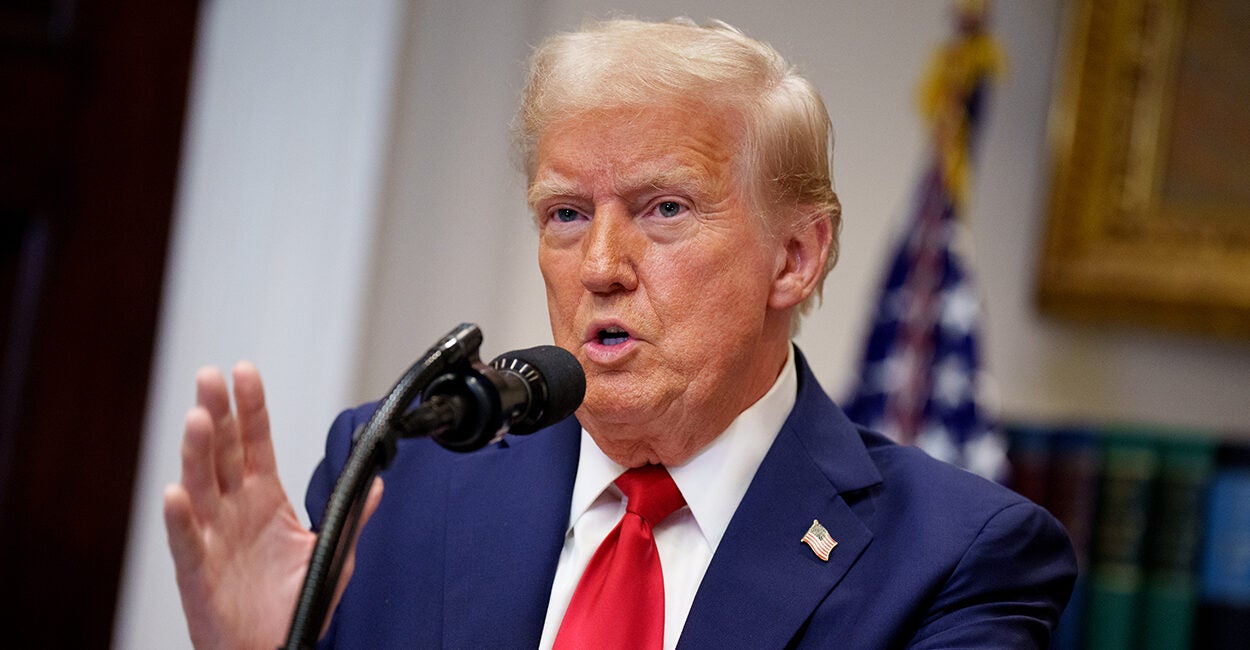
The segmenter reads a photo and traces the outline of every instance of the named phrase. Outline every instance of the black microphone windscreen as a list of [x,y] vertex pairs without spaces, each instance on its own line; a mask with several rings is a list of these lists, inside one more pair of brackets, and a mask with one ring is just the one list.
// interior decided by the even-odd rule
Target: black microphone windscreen
[[[547,402],[529,432],[552,425],[569,416],[579,407],[585,395],[586,380],[583,368],[571,353],[557,346],[546,345],[508,352],[494,359],[490,364],[497,368],[513,362],[522,362],[529,365],[541,375],[546,388]],[[514,433],[525,433],[514,429]]]

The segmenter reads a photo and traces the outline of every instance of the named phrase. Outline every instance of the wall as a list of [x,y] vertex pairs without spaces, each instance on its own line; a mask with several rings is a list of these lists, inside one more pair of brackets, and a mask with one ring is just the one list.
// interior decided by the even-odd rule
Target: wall
[[277,2],[207,2],[202,5],[189,101],[178,198],[133,512],[114,634],[115,648],[189,648],[163,527],[162,488],[180,476],[179,454],[183,417],[194,401],[194,373],[200,365],[215,364],[225,369],[243,357],[254,361],[264,374],[281,479],[297,500],[321,452],[322,432],[349,394],[362,299],[375,228],[382,165],[391,112],[394,70],[402,32],[402,2],[379,0],[350,5],[328,2],[311,12],[304,1]]
[[[320,451],[321,434],[338,407],[382,395],[416,356],[462,320],[480,323],[486,335],[482,356],[549,341],[532,225],[524,207],[522,180],[512,167],[506,136],[525,51],[544,34],[617,12],[648,18],[720,18],[776,45],[823,91],[837,131],[834,177],[845,211],[841,261],[830,277],[824,306],[806,322],[799,340],[828,391],[844,395],[854,374],[885,251],[910,206],[926,143],[914,109],[914,85],[932,50],[950,31],[946,2],[698,1],[577,2],[561,0],[502,3],[479,1],[375,3],[371,9],[302,11],[289,4],[208,3],[203,24],[178,226],[158,357],[117,647],[168,647],[186,644],[159,513],[160,486],[178,477],[177,444],[181,415],[192,402],[191,377],[197,365],[249,356],[257,361],[269,384],[284,480],[296,503]],[[1002,0],[993,22],[1010,58],[1010,74],[994,92],[969,223],[986,311],[986,354],[1004,415],[1015,419],[1137,421],[1250,433],[1245,384],[1250,375],[1250,345],[1045,321],[1033,309],[1033,278],[1048,186],[1046,123],[1063,19],[1061,3]]]
[[979,168],[972,220],[981,289],[988,310],[985,325],[988,365],[998,382],[1002,413],[1007,417],[1048,422],[1120,422],[1161,424],[1250,438],[1250,342],[1218,341],[1112,327],[1087,326],[1041,318],[1034,307],[1035,273],[1049,191],[1049,153],[1045,130],[1052,76],[1056,73],[1056,51],[1065,14],[1057,3],[999,2],[995,28],[1011,57],[1011,71],[1001,92],[997,93]]

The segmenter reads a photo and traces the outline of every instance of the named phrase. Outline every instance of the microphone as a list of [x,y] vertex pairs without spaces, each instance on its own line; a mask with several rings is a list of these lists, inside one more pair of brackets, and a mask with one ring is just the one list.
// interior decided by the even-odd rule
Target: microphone
[[586,383],[584,371],[572,353],[555,346],[540,346],[506,353],[497,357],[487,366],[468,364],[434,379],[423,392],[421,403],[403,416],[398,428],[404,437],[428,436],[447,449],[463,452],[479,449],[509,433],[520,435],[529,434],[562,420],[576,410],[584,398]]
[[[580,405],[585,393],[585,373],[573,355],[557,347],[545,346],[505,353],[485,367],[477,357],[483,334],[473,323],[462,323],[441,339],[405,372],[364,425],[353,434],[353,445],[329,499],[292,619],[285,647],[289,650],[313,647],[324,623],[345,556],[343,540],[352,539],[371,480],[391,463],[397,452],[396,437],[432,436],[446,448],[465,452],[485,446],[509,431],[520,434],[531,433],[567,417]],[[408,409],[408,405],[420,394],[420,405]]]

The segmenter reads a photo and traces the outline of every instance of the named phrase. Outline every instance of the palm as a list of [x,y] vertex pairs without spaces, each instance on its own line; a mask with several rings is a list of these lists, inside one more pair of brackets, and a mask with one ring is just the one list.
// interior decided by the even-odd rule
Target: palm
[[[234,369],[234,395],[238,413],[232,413],[224,379],[215,369],[203,369],[197,376],[197,406],[188,413],[182,454],[183,482],[167,487],[165,497],[166,523],[184,609],[193,642],[197,648],[273,648],[282,644],[316,537],[301,525],[278,479],[261,383],[254,367],[241,363]],[[375,508],[381,493],[379,484],[370,495],[366,516]],[[344,567],[344,584],[350,572],[350,565]]]

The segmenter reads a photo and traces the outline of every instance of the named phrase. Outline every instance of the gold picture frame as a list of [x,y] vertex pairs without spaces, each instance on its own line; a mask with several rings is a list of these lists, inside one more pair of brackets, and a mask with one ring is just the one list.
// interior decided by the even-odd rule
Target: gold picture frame
[[1050,130],[1054,155],[1052,193],[1039,274],[1039,306],[1046,313],[1088,320],[1113,321],[1250,339],[1250,62],[1250,4],[1240,0],[1072,0],[1063,66],[1052,109]]

